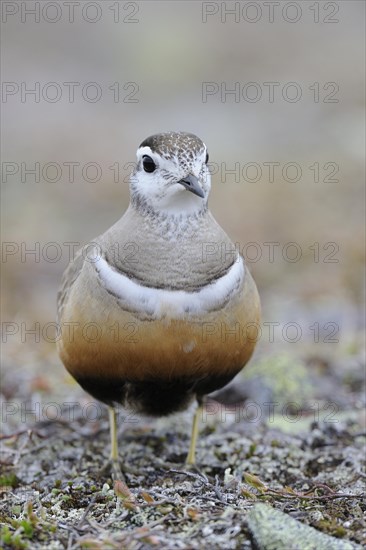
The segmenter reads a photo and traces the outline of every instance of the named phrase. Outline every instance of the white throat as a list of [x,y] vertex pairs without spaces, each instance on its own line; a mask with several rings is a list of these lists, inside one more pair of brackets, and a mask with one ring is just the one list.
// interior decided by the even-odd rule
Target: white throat
[[199,213],[206,209],[207,200],[197,196],[185,189],[180,184],[176,184],[170,186],[165,195],[157,201],[152,200],[151,203],[153,208],[169,216],[180,216],[182,217],[191,216]]

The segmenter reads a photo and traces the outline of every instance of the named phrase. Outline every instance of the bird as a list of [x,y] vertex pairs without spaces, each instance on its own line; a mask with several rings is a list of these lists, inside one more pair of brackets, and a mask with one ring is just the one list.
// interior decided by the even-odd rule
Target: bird
[[116,406],[122,406],[143,415],[159,417],[182,411],[196,401],[186,465],[195,465],[199,420],[206,396],[228,384],[242,369],[251,357],[256,345],[260,320],[260,300],[256,285],[243,258],[231,240],[212,215],[207,204],[211,185],[208,150],[205,144],[197,135],[181,131],[155,134],[145,139],[137,149],[135,167],[130,178],[130,203],[122,217],[105,232],[79,250],[64,272],[57,300],[58,322],[62,330],[57,342],[59,355],[66,369],[85,391],[108,406],[111,444],[110,463],[119,471]]

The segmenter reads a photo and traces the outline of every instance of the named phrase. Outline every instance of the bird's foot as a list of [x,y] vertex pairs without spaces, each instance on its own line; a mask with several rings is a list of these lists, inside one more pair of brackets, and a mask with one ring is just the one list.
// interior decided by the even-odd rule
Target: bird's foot
[[100,471],[100,476],[103,477],[109,475],[111,475],[113,481],[120,480],[125,481],[125,474],[130,474],[136,476],[141,475],[141,473],[135,469],[124,464],[121,466],[119,459],[109,458],[106,462],[102,467]]
[[183,466],[183,468],[187,471],[199,474],[200,475],[202,475],[202,473],[200,469],[197,465],[196,463],[188,462],[187,460]]
[[[104,464],[100,470],[100,476],[103,477],[107,475],[111,475],[113,480],[113,481],[120,480],[125,481],[125,479],[124,475],[122,471],[121,465],[118,459],[115,459],[109,458]],[[125,471],[124,468],[123,471]]]

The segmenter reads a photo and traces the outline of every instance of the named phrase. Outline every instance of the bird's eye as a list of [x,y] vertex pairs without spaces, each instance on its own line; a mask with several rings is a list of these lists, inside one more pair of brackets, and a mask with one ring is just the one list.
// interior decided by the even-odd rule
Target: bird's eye
[[206,154],[206,158],[205,163],[207,164],[209,159],[209,155],[207,151]]
[[147,155],[144,155],[143,158],[142,162],[143,166],[145,172],[151,173],[155,171],[156,167],[155,163],[151,157]]

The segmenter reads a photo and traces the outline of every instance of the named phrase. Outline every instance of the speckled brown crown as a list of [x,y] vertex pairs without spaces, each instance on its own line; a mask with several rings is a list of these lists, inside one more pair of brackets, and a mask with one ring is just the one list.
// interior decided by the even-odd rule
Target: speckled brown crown
[[204,150],[205,145],[200,138],[193,134],[184,132],[166,132],[164,133],[156,134],[148,137],[141,143],[139,147],[150,147],[152,151],[168,159],[175,155],[179,156],[190,151],[192,156],[196,156]]

